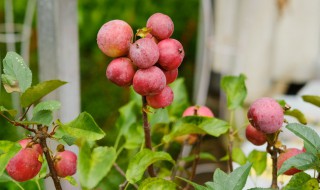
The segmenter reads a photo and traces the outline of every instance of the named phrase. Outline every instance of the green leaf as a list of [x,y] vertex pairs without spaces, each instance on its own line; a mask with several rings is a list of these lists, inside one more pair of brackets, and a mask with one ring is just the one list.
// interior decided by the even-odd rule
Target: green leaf
[[171,105],[167,107],[168,111],[170,117],[173,117],[170,119],[174,120],[181,117],[184,110],[190,105],[187,90],[184,79],[182,78],[178,78],[172,83],[168,85],[171,87],[174,94],[174,99]]
[[181,118],[175,122],[172,131],[168,134],[163,137],[163,141],[166,143],[170,142],[170,141],[179,136],[185,135],[188,134],[208,134],[212,136],[217,137],[227,132],[229,125],[228,123],[222,120],[215,118],[204,117],[198,116],[187,116]]
[[37,124],[41,124],[46,126],[50,126],[53,120],[53,115],[52,111],[48,110],[41,110],[43,111],[39,111],[33,114],[33,116],[31,120],[32,122],[36,122]]
[[20,90],[18,82],[15,78],[9,75],[3,74],[1,76],[2,83],[7,93],[18,92],[20,92]]
[[128,132],[127,132],[123,134],[126,140],[124,146],[127,149],[133,149],[141,147],[141,145],[144,141],[144,132],[142,126],[136,123],[135,123],[129,128]]
[[168,153],[164,152],[154,152],[148,149],[143,149],[142,151],[138,153],[132,158],[131,158],[126,172],[126,176],[127,180],[131,183],[135,183],[139,181],[142,177],[144,173],[148,166],[158,161],[164,160],[169,161],[174,164],[175,162]]
[[317,179],[313,178],[306,182],[305,184],[302,188],[302,190],[318,190],[319,188],[319,183]]
[[232,190],[242,190],[244,187],[251,168],[251,163],[248,163],[234,170],[233,172],[228,175],[219,169],[216,169],[215,173],[214,174],[213,189],[216,190],[227,190],[225,189]]
[[20,151],[21,147],[18,143],[9,141],[1,140],[0,143],[0,176],[2,175],[10,159],[14,156]]
[[78,185],[77,182],[74,177],[70,176],[66,176],[68,177],[62,178],[68,181],[71,185],[76,186]]
[[137,106],[135,102],[134,101],[130,101],[130,102],[120,108],[119,111],[120,114],[116,122],[116,126],[120,129],[120,135],[128,133],[129,130],[131,126],[137,122],[137,116],[136,114],[138,110],[137,111]]
[[284,190],[298,190],[302,189],[302,188],[305,184],[307,182],[311,179],[311,176],[303,172],[299,172],[292,176],[292,177],[289,182],[283,189]]
[[38,101],[45,96],[56,89],[65,84],[66,84],[66,82],[58,80],[48,80],[50,81],[45,81],[29,88],[22,94],[21,99],[21,103],[22,107],[27,107],[33,104]]
[[0,113],[8,113],[13,117],[15,117],[17,113],[17,110],[11,110],[4,108],[6,107],[0,106]]
[[93,188],[107,175],[110,170],[116,159],[116,152],[114,148],[112,147],[97,147],[92,150],[91,151],[90,146],[87,141],[83,141],[81,144],[79,154],[79,158],[77,166],[79,171],[79,178],[81,185],[89,189]]
[[188,183],[194,187],[195,189],[196,190],[210,190],[210,189],[204,186],[202,186],[198,184],[184,178],[177,176],[175,177],[179,179],[180,179]]
[[294,110],[287,110],[285,111],[285,115],[291,116],[297,119],[300,123],[305,125],[306,123],[307,125],[307,120],[305,116],[301,111],[297,109],[292,109]]
[[242,74],[238,75],[240,76],[224,76],[221,81],[221,87],[224,91],[226,93],[227,99],[228,109],[232,110],[238,108],[242,106],[247,95],[247,91],[246,87],[245,82],[246,77]]
[[256,188],[251,188],[247,190],[274,190],[276,189],[270,188],[266,188],[258,187],[254,187]]
[[46,101],[38,103],[34,108],[33,110],[33,114],[34,114],[40,111],[46,110],[50,111],[54,111],[60,109],[61,105],[61,103],[57,101],[53,100],[49,100],[51,101]]
[[[32,73],[28,66],[25,63],[22,57],[16,53],[14,52],[8,52],[5,57],[3,61],[3,68],[4,74],[11,76],[11,83],[13,79],[16,79],[18,83],[20,91],[22,92],[26,92],[24,91],[31,86],[32,80]],[[7,79],[8,79],[8,77],[4,77]]]
[[153,114],[149,114],[150,118],[150,126],[153,126],[159,123],[168,123],[170,122],[169,117],[168,110],[165,108],[161,109],[155,109]]
[[232,155],[233,161],[241,165],[242,165],[246,164],[247,160],[247,159],[243,151],[241,151],[243,150],[237,147],[236,147],[232,149]]
[[306,152],[307,153],[302,153],[294,156],[290,158],[283,163],[281,167],[278,171],[278,175],[280,175],[287,171],[288,170],[294,167],[300,170],[305,170],[315,168],[319,165],[319,158],[316,156],[310,153]]
[[310,103],[318,107],[320,107],[320,96],[309,95],[305,95],[301,97],[303,98],[302,99],[306,102]]
[[267,153],[263,151],[253,150],[253,152],[252,150],[248,156],[248,160],[251,164],[252,162],[252,166],[255,171],[257,175],[261,175],[265,170],[267,165]]
[[139,190],[172,190],[176,190],[176,184],[171,181],[160,178],[147,178],[141,183],[138,189]]
[[[209,160],[215,162],[217,161],[216,157],[213,155],[209,153],[205,152],[201,152],[199,155],[200,159],[203,160]],[[182,160],[187,161],[185,162],[190,162],[194,160],[196,157],[195,155],[190,155],[190,156],[182,158]]]
[[99,127],[93,118],[90,114],[86,112],[82,112],[79,116],[72,121],[66,124],[61,124],[60,126],[63,130],[66,133],[72,137],[77,138],[75,139],[83,138],[89,141],[93,141],[102,139],[105,135],[104,131]]
[[292,123],[287,125],[286,128],[292,132],[297,136],[310,145],[310,148],[313,148],[313,152],[317,152],[318,149],[319,151],[320,145],[320,138],[318,134],[311,128],[301,124],[296,123]]

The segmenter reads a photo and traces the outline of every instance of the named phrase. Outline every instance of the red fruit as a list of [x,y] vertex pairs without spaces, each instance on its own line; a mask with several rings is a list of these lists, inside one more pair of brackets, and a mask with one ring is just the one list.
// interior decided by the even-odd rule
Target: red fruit
[[193,115],[208,117],[214,117],[214,115],[210,109],[208,107],[204,106],[193,106],[189,107],[184,111],[182,116],[184,117],[187,116],[195,116]]
[[13,178],[15,180],[19,182],[21,182],[29,180],[35,177],[39,172],[41,168],[42,164],[39,160],[40,153],[35,149],[33,148],[23,148],[11,159],[6,167],[6,170],[9,176]]
[[60,152],[59,151],[56,155],[54,159],[54,166],[58,176],[61,177],[71,176],[75,174],[76,173],[77,165],[77,158],[76,154],[71,151],[67,150],[64,151]]
[[120,20],[111,20],[103,25],[100,29],[97,35],[97,42],[98,46],[102,52],[108,56],[113,57],[118,57],[127,55],[129,51],[130,44],[132,40],[133,36],[133,31],[130,25],[124,21]]
[[169,84],[175,81],[178,75],[178,69],[174,69],[174,70],[167,71],[163,71],[166,77],[166,84]]
[[169,38],[172,34],[174,30],[174,24],[170,17],[164,14],[160,13],[156,13],[152,15],[151,15],[147,21],[146,27],[151,28],[151,34],[157,38],[159,40],[161,40]]
[[251,125],[249,124],[246,128],[245,134],[247,139],[253,144],[259,146],[265,144],[267,142],[267,138],[266,138],[265,134],[255,128]]
[[159,52],[160,54],[158,62],[164,70],[173,70],[178,68],[181,64],[183,60],[185,54],[184,51],[182,44],[177,40],[173,39],[167,39],[160,41],[158,44]]
[[[303,151],[299,149],[295,148],[288,148],[290,149],[286,149],[286,151],[282,153],[278,156],[277,167],[278,171],[279,170],[284,162],[288,159],[296,155],[303,153]],[[294,175],[294,174],[299,172],[302,171],[295,168],[292,168],[283,173],[286,175]]]
[[151,66],[150,68],[144,69],[139,69],[135,74],[133,80],[133,89],[139,94],[143,96],[147,96],[159,94],[165,87],[166,85],[166,79],[164,74],[162,70],[159,68],[155,66]]
[[41,154],[42,156],[43,151],[40,145],[41,144],[35,143],[29,143],[33,140],[30,138],[25,138],[27,139],[23,139],[19,141],[19,145],[20,144],[22,148],[26,148],[29,144],[30,147],[28,147],[36,150],[40,153],[38,154]]
[[159,50],[157,44],[152,39],[148,38],[142,38],[138,40],[134,43],[135,44],[130,45],[129,55],[131,59],[136,66],[140,68],[148,68],[152,66],[158,61],[159,57]]
[[252,125],[254,127],[260,131],[264,132],[262,133],[270,134],[275,132],[281,128],[284,120],[284,116],[283,109],[278,102],[271,98],[265,97],[263,98],[257,99],[250,107],[247,114],[249,121]]
[[135,73],[135,70],[131,60],[128,58],[124,57],[120,57],[115,59],[110,62],[107,68],[106,73],[107,78],[112,82],[118,85],[119,86],[128,86],[132,84],[133,77]]
[[174,95],[172,89],[168,86],[166,86],[159,94],[151,96],[146,96],[146,98],[148,105],[156,109],[161,108],[163,108],[170,105],[172,102],[174,98]]

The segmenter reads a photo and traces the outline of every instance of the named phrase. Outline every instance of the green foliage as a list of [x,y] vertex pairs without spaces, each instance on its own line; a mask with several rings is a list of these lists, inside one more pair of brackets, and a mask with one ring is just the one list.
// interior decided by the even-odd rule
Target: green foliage
[[292,109],[294,110],[287,110],[283,113],[285,113],[285,115],[291,116],[295,118],[302,124],[307,124],[307,120],[305,116],[301,111],[297,109]]
[[160,178],[147,178],[141,183],[138,189],[139,190],[172,190],[176,190],[176,184],[170,181]]
[[242,106],[247,95],[247,91],[246,87],[245,82],[246,77],[242,74],[238,75],[240,76],[224,76],[221,81],[221,87],[224,91],[227,97],[227,99],[228,109],[233,110]]
[[27,65],[25,63],[22,57],[16,53],[14,52],[8,52],[3,60],[3,69],[4,75],[1,76],[4,86],[8,93],[15,91],[19,92],[23,92],[31,86],[32,80],[32,75],[31,71]]
[[19,151],[20,151],[21,147],[19,144],[14,142],[2,140],[1,142],[0,140],[0,176],[2,175],[4,171],[7,164],[12,157]]
[[89,189],[91,189],[95,187],[103,178],[103,177],[107,175],[116,159],[116,152],[114,148],[112,147],[100,147],[100,146],[92,149],[87,141],[83,140],[82,141],[80,145],[79,157],[77,166],[79,171],[79,178],[81,185]]
[[267,165],[267,153],[263,151],[253,150],[253,152],[252,150],[248,156],[248,160],[251,164],[252,162],[252,166],[255,171],[257,175],[261,175],[265,170]]
[[310,103],[318,107],[320,107],[320,96],[309,95],[305,95],[301,97],[303,98],[302,99],[306,102]]
[[4,107],[5,106],[0,106],[0,113],[8,113],[13,117],[15,117],[17,113],[17,110],[10,109],[10,110]]
[[303,172],[300,172],[296,174],[292,176],[292,177],[289,182],[283,189],[284,190],[298,190],[303,189],[303,188],[306,184],[311,178],[311,176]]
[[130,160],[128,168],[126,172],[126,176],[127,180],[131,183],[135,183],[141,180],[144,173],[148,166],[158,161],[162,161],[163,160],[168,161],[174,164],[175,162],[168,153],[164,152],[154,152],[148,149],[144,149],[138,153]]

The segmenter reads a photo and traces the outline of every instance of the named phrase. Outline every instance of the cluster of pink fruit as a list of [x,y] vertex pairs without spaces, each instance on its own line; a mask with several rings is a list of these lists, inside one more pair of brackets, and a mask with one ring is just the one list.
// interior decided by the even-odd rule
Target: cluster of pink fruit
[[134,35],[131,26],[123,20],[112,20],[104,24],[100,29],[97,35],[97,42],[98,46],[103,53],[108,56],[114,58],[107,66],[106,75],[109,80],[119,86],[128,86],[132,85],[134,90],[139,94],[146,97],[148,105],[154,108],[162,108],[171,104],[173,100],[173,91],[168,85],[176,79],[178,74],[178,68],[181,64],[184,57],[184,50],[182,44],[176,39],[170,38],[174,30],[174,24],[170,17],[161,13],[155,13],[149,17],[146,24],[146,28],[142,29],[144,33],[139,39],[133,42]]
[[[18,141],[22,148],[9,162],[6,167],[6,171],[10,177],[19,182],[27,181],[35,177],[39,172],[42,166],[42,157],[43,151],[40,144],[33,142],[31,138],[28,138]],[[76,172],[77,158],[76,154],[72,152],[67,150],[62,150],[64,151],[59,152],[53,157],[54,163],[54,167],[59,177],[64,177],[74,175]]]
[[[255,100],[251,105],[247,113],[248,119],[250,123],[246,129],[246,137],[249,141],[255,145],[259,146],[265,144],[267,141],[267,135],[273,134],[277,132],[282,127],[284,120],[284,110],[277,101],[271,98],[266,97]],[[277,168],[280,169],[283,163],[288,159],[296,155],[304,152],[305,151],[297,148],[288,148],[279,154],[277,164]],[[301,171],[294,168],[292,168],[287,171],[283,174],[292,175]]]

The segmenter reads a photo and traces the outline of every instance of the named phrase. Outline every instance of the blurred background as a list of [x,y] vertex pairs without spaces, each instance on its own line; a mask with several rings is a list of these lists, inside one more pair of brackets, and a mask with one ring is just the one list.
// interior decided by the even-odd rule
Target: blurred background
[[[108,81],[105,76],[106,66],[111,60],[98,49],[96,42],[96,36],[99,29],[105,22],[115,19],[122,19],[131,25],[134,31],[145,26],[148,17],[154,13],[159,12],[169,15],[173,20],[175,28],[172,38],[179,40],[184,47],[186,56],[179,70],[179,77],[184,78],[190,102],[194,104],[206,105],[213,109],[214,113],[222,119],[228,116],[224,105],[225,101],[219,85],[221,76],[226,75],[237,75],[243,72],[247,77],[248,96],[245,102],[247,106],[258,97],[269,96],[287,99],[299,108],[298,100],[295,95],[307,94],[320,95],[320,47],[320,0],[259,0],[191,0],[185,1],[171,0],[15,0],[0,0],[0,57],[2,61],[7,51],[15,51],[23,56],[33,73],[33,85],[43,80],[58,79],[64,80],[70,83],[49,97],[62,101],[62,110],[56,115],[64,121],[69,121],[76,117],[81,111],[88,111],[105,131],[111,131],[118,116],[118,108],[129,101],[129,89],[120,88]],[[0,139],[4,139],[16,141],[22,135],[0,118]],[[10,108],[17,105],[17,97],[8,95],[2,87],[0,91],[0,105]],[[319,123],[318,112],[309,107],[300,106],[309,115],[314,123]],[[245,110],[240,110],[237,114],[238,123],[242,126],[245,121]],[[112,135],[99,143],[107,145],[114,140]]]

